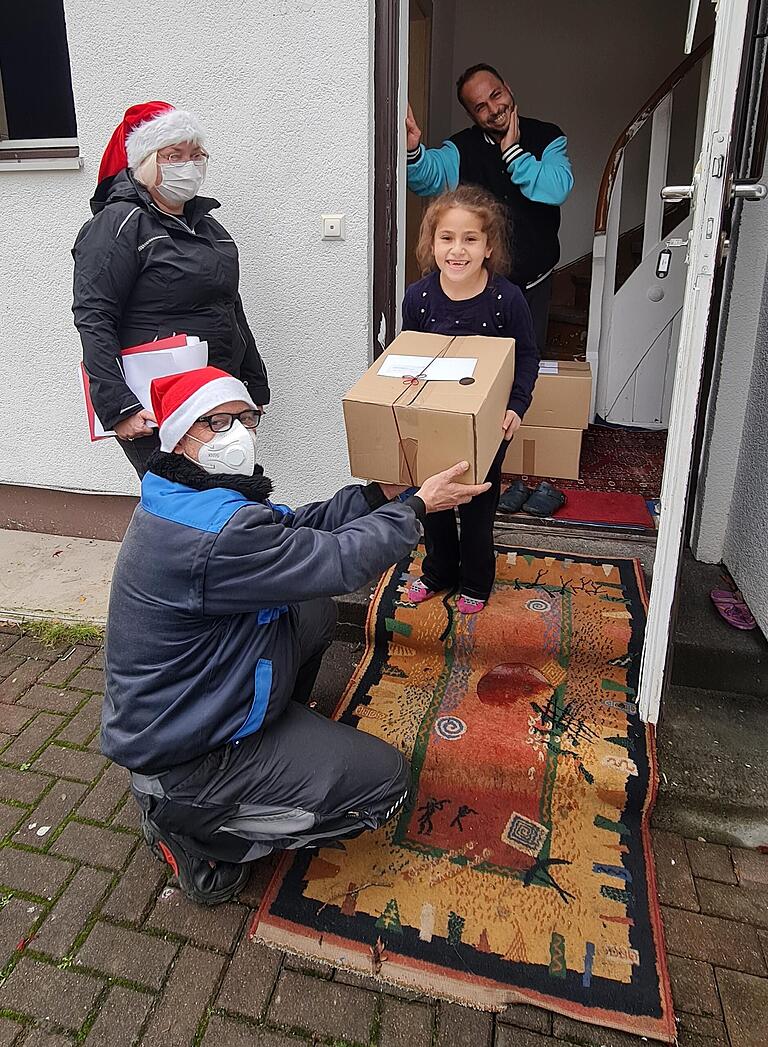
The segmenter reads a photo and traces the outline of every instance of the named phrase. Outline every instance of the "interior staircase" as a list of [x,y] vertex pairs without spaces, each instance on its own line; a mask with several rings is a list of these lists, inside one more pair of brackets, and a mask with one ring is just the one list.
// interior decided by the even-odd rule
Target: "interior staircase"
[[[553,275],[553,289],[549,320],[546,358],[562,360],[586,360],[586,352],[593,259],[591,252],[556,270]],[[643,225],[639,225],[620,234],[618,239],[616,271],[616,290],[620,288],[637,268],[643,257]],[[667,236],[684,220],[690,209],[690,202],[665,204],[662,231],[662,235]]]

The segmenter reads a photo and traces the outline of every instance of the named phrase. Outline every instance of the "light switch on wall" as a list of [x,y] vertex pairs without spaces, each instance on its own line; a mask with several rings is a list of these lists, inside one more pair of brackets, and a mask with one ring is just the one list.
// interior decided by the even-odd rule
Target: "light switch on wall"
[[326,214],[322,216],[322,240],[345,240],[345,223],[343,214]]

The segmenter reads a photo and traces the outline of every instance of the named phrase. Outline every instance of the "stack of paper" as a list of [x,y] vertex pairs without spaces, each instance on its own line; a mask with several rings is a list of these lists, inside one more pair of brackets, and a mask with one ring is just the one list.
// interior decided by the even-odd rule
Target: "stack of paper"
[[[153,379],[190,371],[206,366],[208,361],[208,344],[197,337],[181,334],[123,350],[118,361],[126,382],[144,408],[151,410],[150,386]],[[94,411],[90,396],[89,379],[82,362],[80,372],[89,426],[90,440],[94,441],[115,435],[114,431],[105,431]]]

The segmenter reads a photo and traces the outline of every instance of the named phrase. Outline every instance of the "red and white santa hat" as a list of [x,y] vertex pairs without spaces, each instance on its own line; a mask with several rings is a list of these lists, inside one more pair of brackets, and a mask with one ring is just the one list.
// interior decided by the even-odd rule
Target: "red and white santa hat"
[[103,155],[99,171],[98,182],[129,167],[134,171],[148,155],[158,150],[177,143],[188,142],[204,146],[205,132],[198,118],[188,111],[177,109],[169,103],[162,101],[151,101],[132,106],[127,109],[121,122],[113,133]]
[[256,409],[246,387],[240,380],[213,366],[207,366],[192,371],[155,379],[151,382],[150,391],[153,413],[158,424],[162,452],[172,452],[182,437],[186,434],[197,419],[229,401],[242,401]]

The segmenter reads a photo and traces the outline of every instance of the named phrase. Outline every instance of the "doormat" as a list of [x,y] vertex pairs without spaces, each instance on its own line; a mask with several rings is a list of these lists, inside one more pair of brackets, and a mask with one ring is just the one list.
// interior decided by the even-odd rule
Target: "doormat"
[[639,720],[636,693],[647,602],[638,561],[497,549],[497,581],[485,612],[464,617],[438,598],[416,607],[404,598],[408,584],[420,575],[423,548],[384,576],[374,596],[368,618],[366,650],[337,711],[337,718],[396,745],[412,759],[413,793],[401,816],[377,832],[316,852],[293,852],[283,857],[257,913],[250,933],[268,944],[481,1009],[500,1010],[513,1003],[529,1003],[577,1019],[671,1042],[674,1024],[648,825],[657,783],[653,731]]
[[[611,527],[643,532],[655,530],[654,522],[645,499],[639,495],[613,491],[592,491],[571,489],[566,492],[567,502],[550,517],[543,518],[550,522],[591,527]],[[500,513],[499,520],[516,523],[541,525],[542,518],[521,512],[516,514]]]

